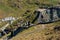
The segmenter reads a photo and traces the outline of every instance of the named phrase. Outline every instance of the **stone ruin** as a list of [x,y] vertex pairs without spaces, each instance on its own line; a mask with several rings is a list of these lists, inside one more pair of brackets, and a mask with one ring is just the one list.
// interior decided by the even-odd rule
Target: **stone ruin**
[[37,15],[36,16],[34,20],[33,19],[32,23],[36,21],[37,19],[37,23],[46,23],[56,21],[60,20],[60,7],[50,7],[52,8],[40,9],[37,10],[33,13]]

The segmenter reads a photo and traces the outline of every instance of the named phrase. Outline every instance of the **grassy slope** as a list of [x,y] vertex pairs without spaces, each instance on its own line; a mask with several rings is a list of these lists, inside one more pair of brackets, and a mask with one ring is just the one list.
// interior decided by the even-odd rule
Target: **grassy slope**
[[[2,15],[0,18],[8,17],[9,16],[20,17],[21,16],[25,18],[25,20],[29,20],[32,21],[34,19],[35,15],[33,13],[35,10],[42,6],[48,6],[57,5],[59,1],[54,0],[50,1],[52,0],[45,0],[47,1],[43,0],[0,0],[0,11],[1,9],[0,15]],[[30,18],[26,18],[26,17],[30,15]],[[26,12],[27,10],[31,12]],[[24,14],[27,13],[26,15]]]
[[41,30],[35,31],[40,28],[41,29],[42,29],[42,25],[41,24],[30,28],[20,33],[11,39],[12,40],[49,40],[50,39],[55,40],[59,39],[60,40],[59,38],[60,38],[59,34],[60,36],[59,32],[60,34],[60,31],[56,31],[55,32],[54,27],[58,25],[59,26],[60,25],[60,21],[58,22],[49,24],[45,24],[45,28],[44,29],[40,31]]
[[[8,0],[0,0],[0,9],[1,11],[0,11],[0,15],[3,15],[1,16],[2,19],[3,17],[7,17],[7,16],[15,16],[15,17],[19,17],[22,16],[22,14],[24,14],[27,10],[30,10],[29,14],[28,14],[26,16],[30,14],[33,14],[33,13],[37,8],[39,8],[42,4],[48,4],[51,5],[52,4],[52,5],[56,5],[59,1],[55,1],[55,0],[53,0],[51,1],[51,0],[45,0],[45,1],[44,0],[30,0],[28,1],[28,0],[21,0],[18,3],[17,0],[8,1]],[[45,30],[44,28],[43,32],[41,31],[41,32],[35,32],[26,36],[25,38],[24,36],[20,36],[20,35],[23,35],[25,32],[28,33],[34,30],[36,30],[35,27],[30,28],[28,30],[26,30],[21,33],[19,33],[17,36],[13,38],[13,40],[29,40],[30,39],[30,40],[32,39],[32,40],[35,39],[36,40],[38,40],[41,37],[41,40],[45,40],[45,39],[43,39],[45,37],[46,38],[51,35],[48,35],[47,37],[45,37],[44,32],[46,33],[48,30]],[[48,29],[48,27],[53,27],[54,25],[59,25],[60,22],[59,23],[47,24],[47,29]],[[38,29],[39,27],[43,27],[40,24],[39,27],[36,26]],[[13,6],[14,4],[16,4],[16,6]],[[54,33],[55,36],[56,34]],[[19,7],[17,7],[18,5]],[[2,1],[2,4],[1,1]],[[30,30],[28,31],[28,30]],[[35,37],[35,36],[37,36]],[[43,6],[44,6],[44,5]],[[13,6],[13,7],[12,6]],[[32,15],[31,16],[32,16]],[[34,16],[34,15],[33,16]],[[25,16],[24,16],[25,17]],[[49,32],[50,32],[50,31]],[[44,36],[44,37],[43,36]],[[31,37],[31,38],[30,38]]]
[[[26,0],[18,0],[20,1],[16,0],[0,0],[0,11],[1,9],[3,13],[3,10],[5,14],[9,16],[13,16],[18,17],[25,13],[27,11],[25,10],[30,10],[31,11],[30,14],[34,12],[33,11],[39,7],[40,6],[42,5],[40,4],[51,4],[55,5],[59,2],[52,0],[54,1],[49,0],[43,1],[45,0],[28,0],[30,1]],[[0,12],[0,14],[1,14],[1,13]]]

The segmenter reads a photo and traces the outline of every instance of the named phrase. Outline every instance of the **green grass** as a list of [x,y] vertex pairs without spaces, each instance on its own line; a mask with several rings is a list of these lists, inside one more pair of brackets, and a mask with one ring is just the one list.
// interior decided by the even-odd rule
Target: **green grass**
[[7,22],[3,22],[1,23],[0,24],[0,28],[7,24]]
[[[18,2],[17,0],[11,0],[10,2],[9,0],[2,0],[3,1],[2,4],[0,4],[0,10],[4,11],[5,14],[6,14],[6,17],[8,17],[8,16],[20,17],[20,16],[23,17],[23,20],[27,20],[27,21],[29,20],[32,21],[34,19],[35,16],[33,13],[37,9],[41,6],[43,7],[43,6],[48,6],[49,7],[53,5],[53,6],[56,6],[58,4],[59,1],[58,0],[53,0],[51,1],[51,0],[23,0]],[[32,27],[22,32],[21,32],[22,35],[23,33],[27,33],[32,31],[35,30],[35,27],[38,27],[38,26]],[[47,24],[48,25],[48,28],[51,27],[55,25],[56,26],[56,25],[60,25],[60,22],[57,22],[56,23],[54,22],[54,23],[51,23],[53,25]],[[0,24],[0,27],[4,26],[6,23],[2,23]],[[25,14],[26,11],[29,10],[30,12],[27,12],[27,14]],[[28,15],[30,15],[30,18],[26,18]],[[14,4],[16,4],[16,6],[13,6]],[[47,29],[45,30],[44,32],[46,32],[46,30],[49,30]],[[19,6],[20,8],[16,7]],[[44,3],[45,5],[43,5]],[[16,24],[16,22],[14,24]],[[22,16],[25,15],[25,16]],[[51,5],[49,6],[49,5]],[[12,6],[13,6],[13,7]],[[1,13],[0,13],[1,14]],[[14,27],[14,26],[13,26]],[[20,34],[20,33],[19,33]]]
[[[27,10],[30,10],[30,13],[29,14],[34,16],[33,12],[41,6],[46,6],[42,4],[46,4],[47,7],[47,3],[49,5],[55,5],[59,2],[55,0],[50,1],[52,0],[45,0],[47,1],[43,0],[24,0],[20,1],[16,0],[2,0],[2,3],[0,3],[0,9],[3,11],[5,11],[5,14],[9,14],[6,16],[11,16],[18,17],[22,16]],[[31,18],[29,19],[31,19],[35,18],[33,17]],[[18,7],[19,5],[19,9]],[[23,17],[25,17],[24,15]],[[15,5],[15,6],[14,7],[14,5]],[[12,6],[13,6],[13,7],[12,8]],[[27,13],[27,15],[28,15],[28,14]]]
[[[28,0],[30,1],[26,0],[25,1],[23,0],[19,2],[16,0],[9,1],[7,0],[4,1],[5,0],[1,0],[3,1],[2,4],[0,4],[0,9],[6,11],[6,12],[10,12],[11,14],[11,12],[17,14],[15,13],[19,14],[20,12],[20,14],[25,13],[26,10],[31,10],[31,13],[33,13],[33,11],[39,7],[41,5],[46,2],[46,4],[51,4],[52,3],[54,5],[56,5],[58,2],[54,0],[50,1],[52,0],[45,0],[47,1],[41,0],[36,1],[38,0]],[[39,5],[34,4],[37,3],[37,1]],[[13,6],[15,2],[16,6]],[[19,6],[20,6],[20,8],[16,7]],[[28,4],[28,2],[29,2],[29,3]],[[49,3],[47,3],[47,2],[48,2]],[[41,4],[40,5],[40,3],[41,3]],[[14,7],[11,7],[12,6]]]
[[8,7],[2,4],[0,4],[0,10],[1,10],[8,12],[12,10]]

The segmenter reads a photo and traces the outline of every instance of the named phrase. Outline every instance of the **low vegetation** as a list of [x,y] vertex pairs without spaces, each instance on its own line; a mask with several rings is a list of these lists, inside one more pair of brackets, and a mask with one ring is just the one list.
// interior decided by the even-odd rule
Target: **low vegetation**
[[7,22],[1,22],[0,24],[0,28],[7,24]]
[[[20,22],[22,20],[25,22],[29,20],[30,20],[31,23],[32,21],[33,20],[35,16],[34,11],[39,8],[44,7],[42,8],[46,7],[50,7],[53,6],[60,5],[60,1],[58,0],[0,0],[0,19],[3,18],[13,16],[11,17],[16,17],[17,18],[22,17],[22,19],[17,20],[13,22],[13,24],[8,27],[11,28],[15,28],[16,27],[16,29],[19,25],[20,27],[20,23],[18,26],[18,22]],[[10,40],[60,40],[60,33],[59,35],[60,31],[57,31],[53,29],[57,26],[60,26],[60,21],[58,22],[56,22],[48,24],[42,24],[34,26],[28,29],[26,29],[15,36]],[[1,27],[6,24],[6,22],[2,22],[0,25],[0,27]],[[44,25],[44,27],[41,26]],[[43,30],[41,29],[44,28]],[[38,31],[38,29],[39,29],[39,30]],[[37,31],[36,32],[36,30],[37,30]],[[40,32],[40,30],[41,30],[41,31]],[[14,26],[14,25],[15,25],[15,26]]]
[[[34,14],[33,13],[37,8],[46,6],[47,7],[54,6],[60,3],[58,2],[60,1],[54,0],[45,0],[47,1],[43,0],[0,0],[0,11],[1,9],[3,13],[3,10],[5,15],[6,13],[5,17],[6,15],[9,16],[19,17],[22,16],[25,12],[26,14],[27,9],[28,10],[30,11],[27,13],[30,13],[26,15],[32,14],[30,15]],[[0,14],[1,14],[1,13],[0,12]]]
[[[59,39],[60,40],[60,33],[59,35],[60,31],[60,30],[55,30],[54,28],[58,26],[60,26],[59,23],[60,25],[60,20],[59,22],[48,24],[41,24],[36,26],[30,27],[32,28],[27,29],[24,31],[20,33],[11,39],[12,40],[58,40]],[[43,28],[42,25],[45,25],[45,27],[42,31],[41,29]],[[56,25],[55,26],[55,24],[56,24]],[[39,30],[39,28],[40,28],[40,29]],[[57,27],[57,29],[58,29],[58,28]]]

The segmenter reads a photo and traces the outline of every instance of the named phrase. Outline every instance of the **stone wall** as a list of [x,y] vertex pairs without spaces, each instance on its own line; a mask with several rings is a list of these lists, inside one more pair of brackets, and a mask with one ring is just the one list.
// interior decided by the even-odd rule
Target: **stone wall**
[[[59,8],[52,7],[47,9],[43,9],[35,10],[38,12],[36,13],[37,15],[39,11],[40,12],[39,15],[38,19],[34,19],[37,20],[37,23],[42,23],[51,22],[55,21],[60,20],[60,8]],[[41,10],[42,10],[42,11],[41,12]]]

